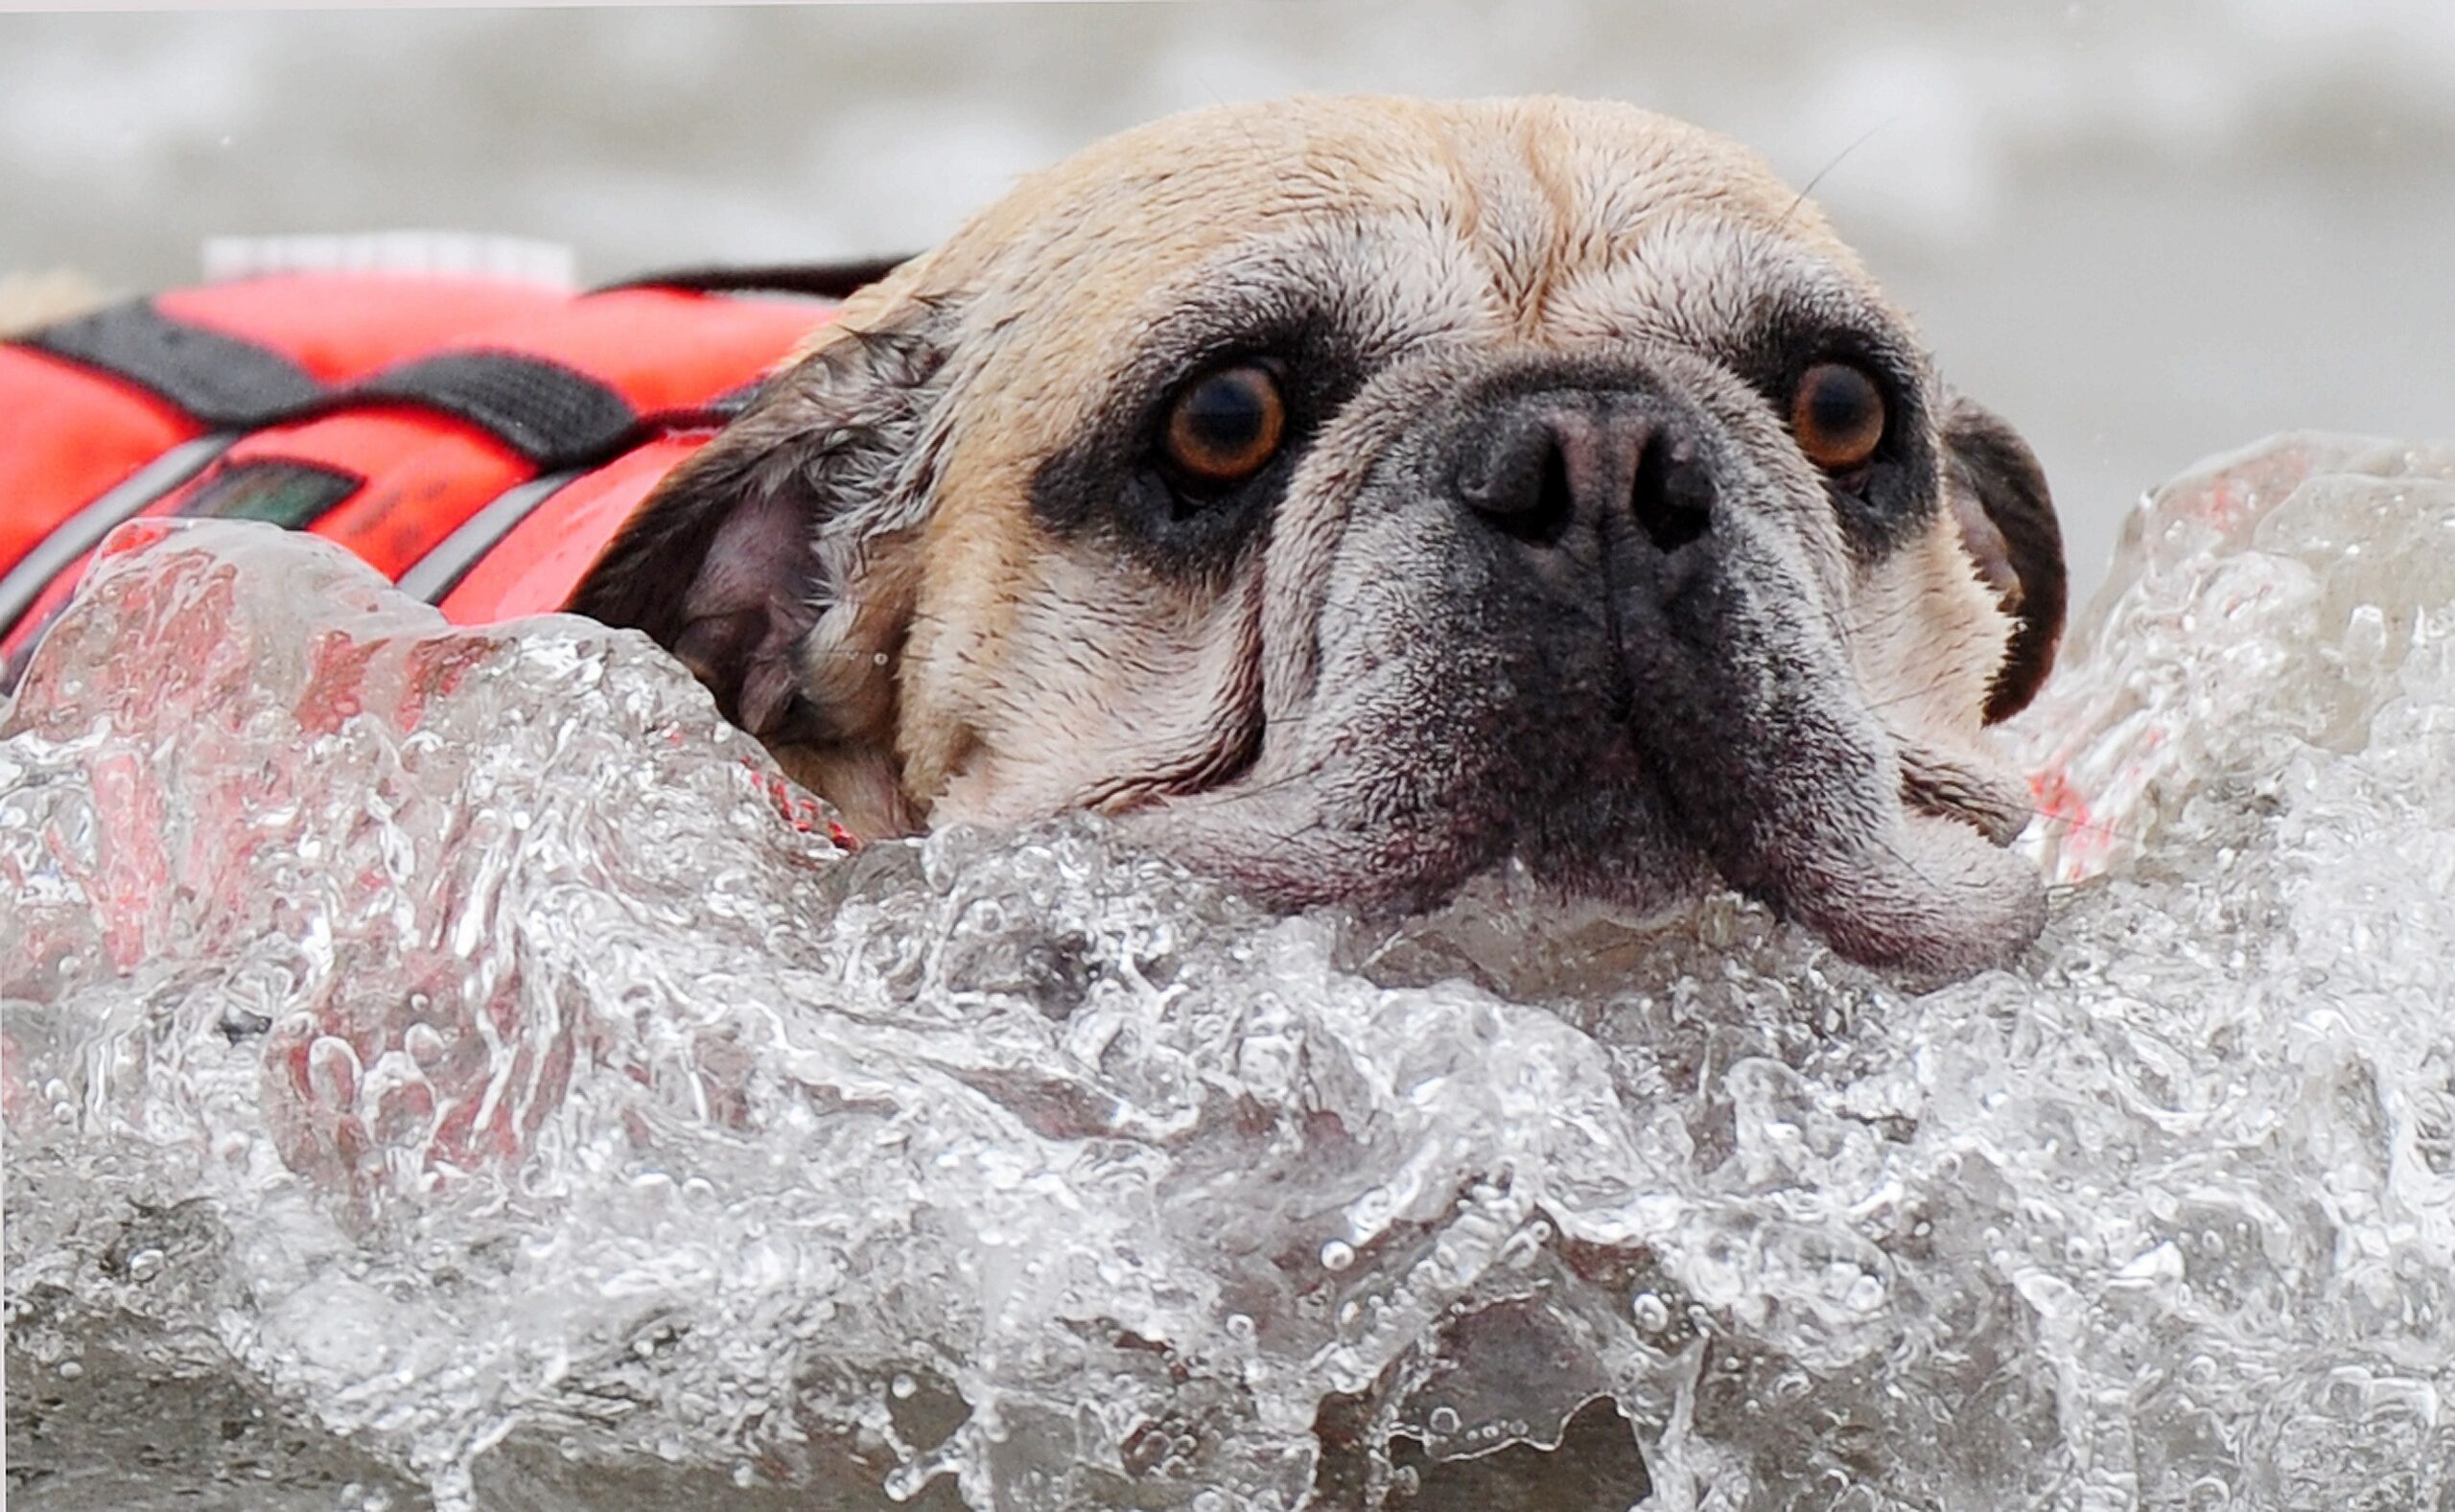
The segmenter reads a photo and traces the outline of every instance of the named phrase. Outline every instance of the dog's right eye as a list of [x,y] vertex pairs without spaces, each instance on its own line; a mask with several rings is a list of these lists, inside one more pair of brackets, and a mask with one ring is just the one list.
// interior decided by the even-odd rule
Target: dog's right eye
[[1227,488],[1253,477],[1277,454],[1286,430],[1286,407],[1275,374],[1259,362],[1246,362],[1225,367],[1197,378],[1181,390],[1170,406],[1164,435],[1165,454],[1172,468],[1187,481],[1204,488]]

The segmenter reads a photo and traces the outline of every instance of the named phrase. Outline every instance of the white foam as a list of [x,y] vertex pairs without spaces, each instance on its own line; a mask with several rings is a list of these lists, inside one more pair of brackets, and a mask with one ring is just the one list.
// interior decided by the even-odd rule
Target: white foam
[[142,1427],[148,1494],[212,1486],[251,1411],[298,1425],[253,1460],[282,1481],[469,1506],[776,1504],[958,1493],[974,1507],[1352,1505],[1412,1487],[1419,1504],[1625,1505],[1649,1476],[1660,1505],[2146,1506],[2431,1506],[2447,1495],[2455,1431],[2439,1405],[2455,1343],[2455,453],[2303,436],[2231,459],[2159,495],[2074,640],[2070,666],[2021,728],[2055,815],[2040,852],[2064,882],[2046,939],[2019,968],[1908,1000],[1729,898],[1653,928],[1487,883],[1443,915],[1391,930],[1328,914],[1274,921],[1080,825],[838,851],[682,670],[637,637],[562,618],[455,631],[318,541],[209,524],[105,565],[0,727],[0,874],[15,896],[4,955],[12,1475],[128,1475],[110,1433]]

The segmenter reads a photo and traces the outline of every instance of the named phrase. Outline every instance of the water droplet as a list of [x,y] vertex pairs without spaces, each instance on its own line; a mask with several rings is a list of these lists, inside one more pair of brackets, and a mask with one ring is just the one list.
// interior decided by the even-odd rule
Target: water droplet
[[[410,1025],[403,1035],[403,1046],[412,1059],[425,1069],[433,1070],[443,1058],[446,1048],[444,1037],[433,1026],[423,1022]],[[413,994],[412,1009],[418,1007]]]
[[890,1394],[898,1400],[910,1399],[917,1390],[917,1383],[911,1375],[904,1373],[899,1373],[892,1378],[889,1386]]
[[1669,1326],[1671,1319],[1671,1309],[1661,1297],[1650,1291],[1638,1292],[1632,1301],[1632,1310],[1637,1326],[1646,1333],[1658,1334]]
[[72,1381],[82,1378],[83,1371],[82,1363],[74,1360],[69,1360],[61,1362],[58,1367],[58,1373],[61,1379]]
[[1433,1408],[1427,1420],[1427,1425],[1433,1433],[1445,1437],[1453,1435],[1459,1431],[1461,1421],[1458,1413],[1446,1405]]
[[1355,1252],[1352,1246],[1342,1241],[1334,1239],[1322,1244],[1320,1253],[1320,1260],[1324,1268],[1333,1271],[1344,1271],[1354,1262]]
[[307,1059],[309,1087],[316,1102],[331,1109],[346,1109],[355,1105],[362,1069],[356,1049],[346,1040],[335,1035],[325,1035],[316,1039],[310,1048]]

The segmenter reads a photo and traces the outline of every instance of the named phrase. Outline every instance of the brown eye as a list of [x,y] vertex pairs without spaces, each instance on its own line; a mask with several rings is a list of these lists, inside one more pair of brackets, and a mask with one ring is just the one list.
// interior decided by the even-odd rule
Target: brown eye
[[1860,369],[1844,363],[1827,362],[1810,367],[1801,379],[1791,400],[1789,421],[1795,439],[1808,459],[1827,472],[1844,473],[1869,461],[1885,432],[1886,413],[1882,394],[1872,378]]
[[1261,365],[1247,363],[1218,370],[1195,381],[1177,397],[1169,414],[1164,446],[1171,463],[1194,479],[1218,485],[1238,482],[1260,471],[1278,452],[1285,426],[1285,407],[1274,376]]

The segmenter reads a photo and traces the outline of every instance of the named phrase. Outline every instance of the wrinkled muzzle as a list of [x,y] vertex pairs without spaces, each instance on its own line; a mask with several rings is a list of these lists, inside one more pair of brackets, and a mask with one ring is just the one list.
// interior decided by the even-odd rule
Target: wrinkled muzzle
[[[1962,770],[1939,783],[1926,755],[1903,750],[1859,686],[1830,606],[1840,552],[1823,488],[1747,395],[1720,392],[1715,376],[1533,364],[1505,372],[1430,408],[1345,503],[1328,563],[1294,563],[1283,578],[1312,577],[1308,697],[1274,713],[1260,762],[1233,787],[1172,803],[1140,822],[1160,846],[1290,905],[1334,900],[1423,907],[1510,852],[1560,886],[1654,906],[1720,879],[1811,927],[1847,957],[1918,984],[1958,978],[2009,959],[2042,927],[2044,896],[2034,869],[2005,850],[2018,797]],[[1298,515],[1290,533],[1327,534]]]

